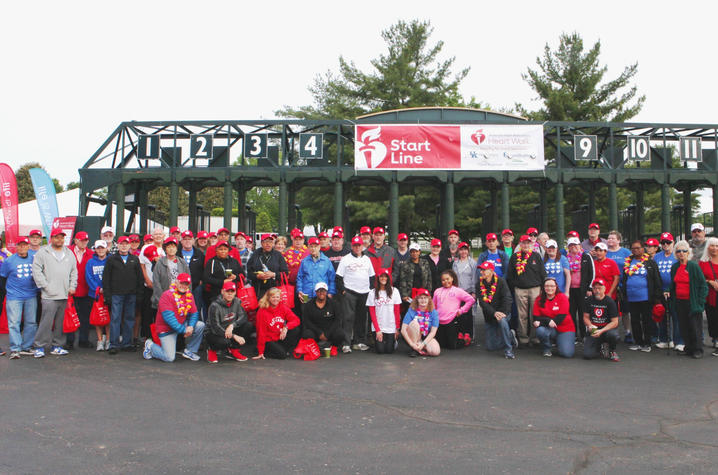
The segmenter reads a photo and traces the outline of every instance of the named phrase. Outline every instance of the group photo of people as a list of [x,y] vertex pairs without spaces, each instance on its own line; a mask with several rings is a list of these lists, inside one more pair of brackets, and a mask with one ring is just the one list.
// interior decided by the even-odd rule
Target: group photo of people
[[0,352],[12,359],[64,356],[83,350],[116,355],[121,352],[139,353],[146,360],[174,361],[179,355],[187,360],[208,362],[295,358],[307,360],[370,351],[381,355],[402,352],[410,357],[431,357],[473,346],[512,360],[525,351],[548,357],[621,360],[618,349],[645,353],[661,350],[698,359],[707,351],[718,357],[718,237],[707,237],[702,223],[693,223],[689,240],[676,240],[669,231],[652,238],[625,243],[618,230],[603,231],[598,223],[590,223],[583,236],[576,230],[557,240],[533,226],[521,233],[508,229],[482,236],[482,249],[474,249],[454,228],[446,239],[412,240],[406,232],[391,238],[382,226],[362,226],[356,235],[346,236],[339,225],[309,237],[296,228],[287,236],[264,232],[255,240],[251,235],[223,227],[211,232],[158,227],[145,235],[116,236],[112,227],[104,226],[93,244],[84,230],[75,233],[68,247],[64,230],[55,227],[43,245],[43,232],[35,229],[17,242],[16,254],[3,249],[0,279],[10,347]]

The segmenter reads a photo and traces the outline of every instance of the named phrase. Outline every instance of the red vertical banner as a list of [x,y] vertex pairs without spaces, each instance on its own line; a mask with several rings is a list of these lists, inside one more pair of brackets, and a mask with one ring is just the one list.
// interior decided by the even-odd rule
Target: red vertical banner
[[11,167],[4,163],[0,163],[0,201],[4,218],[6,247],[12,252],[16,253],[16,245],[19,233],[18,206],[18,195],[16,177]]

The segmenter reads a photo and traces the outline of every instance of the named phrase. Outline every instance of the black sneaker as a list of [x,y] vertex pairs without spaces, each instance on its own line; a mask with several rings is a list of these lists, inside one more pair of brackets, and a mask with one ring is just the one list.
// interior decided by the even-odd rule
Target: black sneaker
[[119,350],[115,347],[113,347],[109,349],[108,352],[110,355],[114,355],[118,354]]
[[420,355],[417,351],[413,350],[410,350],[408,354],[409,357],[414,358],[420,356]]
[[81,348],[92,348],[92,344],[88,341],[81,341],[79,342],[78,343],[78,347]]

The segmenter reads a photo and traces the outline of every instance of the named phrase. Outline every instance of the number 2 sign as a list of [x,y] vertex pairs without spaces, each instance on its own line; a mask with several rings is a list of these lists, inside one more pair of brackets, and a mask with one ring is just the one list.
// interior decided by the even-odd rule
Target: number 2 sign
[[205,158],[212,159],[212,153],[213,135],[209,134],[201,134],[199,135],[190,135],[190,158],[200,159]]

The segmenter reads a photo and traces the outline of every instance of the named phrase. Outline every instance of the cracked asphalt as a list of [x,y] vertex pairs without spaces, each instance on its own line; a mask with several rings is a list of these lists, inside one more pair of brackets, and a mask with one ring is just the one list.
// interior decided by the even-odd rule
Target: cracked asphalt
[[[657,351],[648,354],[631,352],[620,346],[621,362],[547,359],[534,349],[519,351],[514,362],[476,347],[443,353],[439,358],[408,358],[405,351],[385,356],[359,352],[315,361],[221,361],[217,366],[180,359],[171,364],[143,360],[139,353],[121,353],[116,356],[79,349],[65,357],[48,356],[41,360],[0,358],[0,473],[337,473],[577,473],[718,472],[718,357],[694,360]],[[7,335],[1,335],[0,345],[7,350]]]

